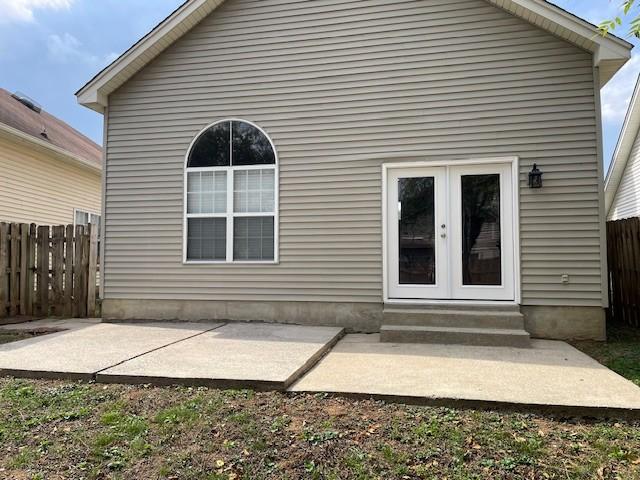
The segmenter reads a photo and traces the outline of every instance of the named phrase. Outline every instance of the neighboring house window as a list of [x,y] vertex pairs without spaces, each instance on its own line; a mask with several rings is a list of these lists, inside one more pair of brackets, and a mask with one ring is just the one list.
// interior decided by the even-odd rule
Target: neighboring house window
[[82,225],[87,226],[90,224],[97,225],[99,233],[100,229],[100,222],[101,218],[100,215],[79,209],[74,209],[74,225]]
[[195,138],[187,155],[185,178],[185,217],[184,222],[185,262],[275,262],[277,249],[277,202],[278,194],[277,161],[274,145],[264,131],[255,125],[244,120],[224,120],[209,126]]

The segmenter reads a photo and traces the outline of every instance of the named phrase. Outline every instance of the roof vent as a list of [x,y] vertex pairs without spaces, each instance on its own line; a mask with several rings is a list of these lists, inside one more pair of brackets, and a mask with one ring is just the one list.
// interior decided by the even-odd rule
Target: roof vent
[[42,109],[41,105],[31,98],[24,94],[20,92],[16,92],[12,94],[13,99],[14,98],[27,107],[37,113],[40,113]]

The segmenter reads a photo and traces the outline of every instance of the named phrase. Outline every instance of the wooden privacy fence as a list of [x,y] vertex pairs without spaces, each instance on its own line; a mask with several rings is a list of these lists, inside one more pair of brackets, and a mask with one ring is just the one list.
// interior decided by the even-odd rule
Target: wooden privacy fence
[[49,315],[75,317],[95,316],[98,251],[97,227],[93,225],[86,227],[80,225],[54,226],[38,226],[34,224],[0,223],[0,318],[24,316],[45,317]]
[[640,326],[640,217],[607,222],[607,239],[609,274],[609,297],[610,305],[608,313],[611,320],[636,326]]

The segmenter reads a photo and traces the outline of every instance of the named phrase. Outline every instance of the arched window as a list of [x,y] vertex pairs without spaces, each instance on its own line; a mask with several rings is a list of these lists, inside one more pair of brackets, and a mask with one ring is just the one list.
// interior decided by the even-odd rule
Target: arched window
[[264,262],[271,263],[277,261],[277,201],[278,197],[277,156],[272,142],[263,130],[250,122],[235,119],[216,122],[205,129],[194,139],[187,155],[185,175],[185,244],[184,261],[192,263],[225,262]]

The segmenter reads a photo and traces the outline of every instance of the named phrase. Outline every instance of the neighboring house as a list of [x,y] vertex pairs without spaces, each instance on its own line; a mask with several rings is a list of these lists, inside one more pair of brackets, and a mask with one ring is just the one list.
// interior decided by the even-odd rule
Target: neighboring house
[[640,138],[638,134],[640,130],[640,78],[634,90],[613,157],[608,170],[605,182],[605,204],[607,220],[618,220],[633,217],[640,217]]
[[[551,338],[603,338],[606,301],[602,148],[599,90],[630,57],[631,44],[612,36],[601,37],[594,26],[542,0],[400,0],[287,2],[280,0],[190,0],[76,93],[81,104],[104,114],[106,125],[106,182],[103,313],[106,318],[235,319],[342,325],[361,331],[383,331],[383,338],[454,341],[459,336],[499,343],[507,336],[525,338],[520,310],[532,335]],[[527,178],[535,163],[543,173],[542,189],[527,188]]]
[[33,223],[51,225],[98,222],[101,210],[101,194],[102,152],[99,146],[64,122],[43,110],[32,100],[21,94],[12,94],[0,88],[0,221]]

